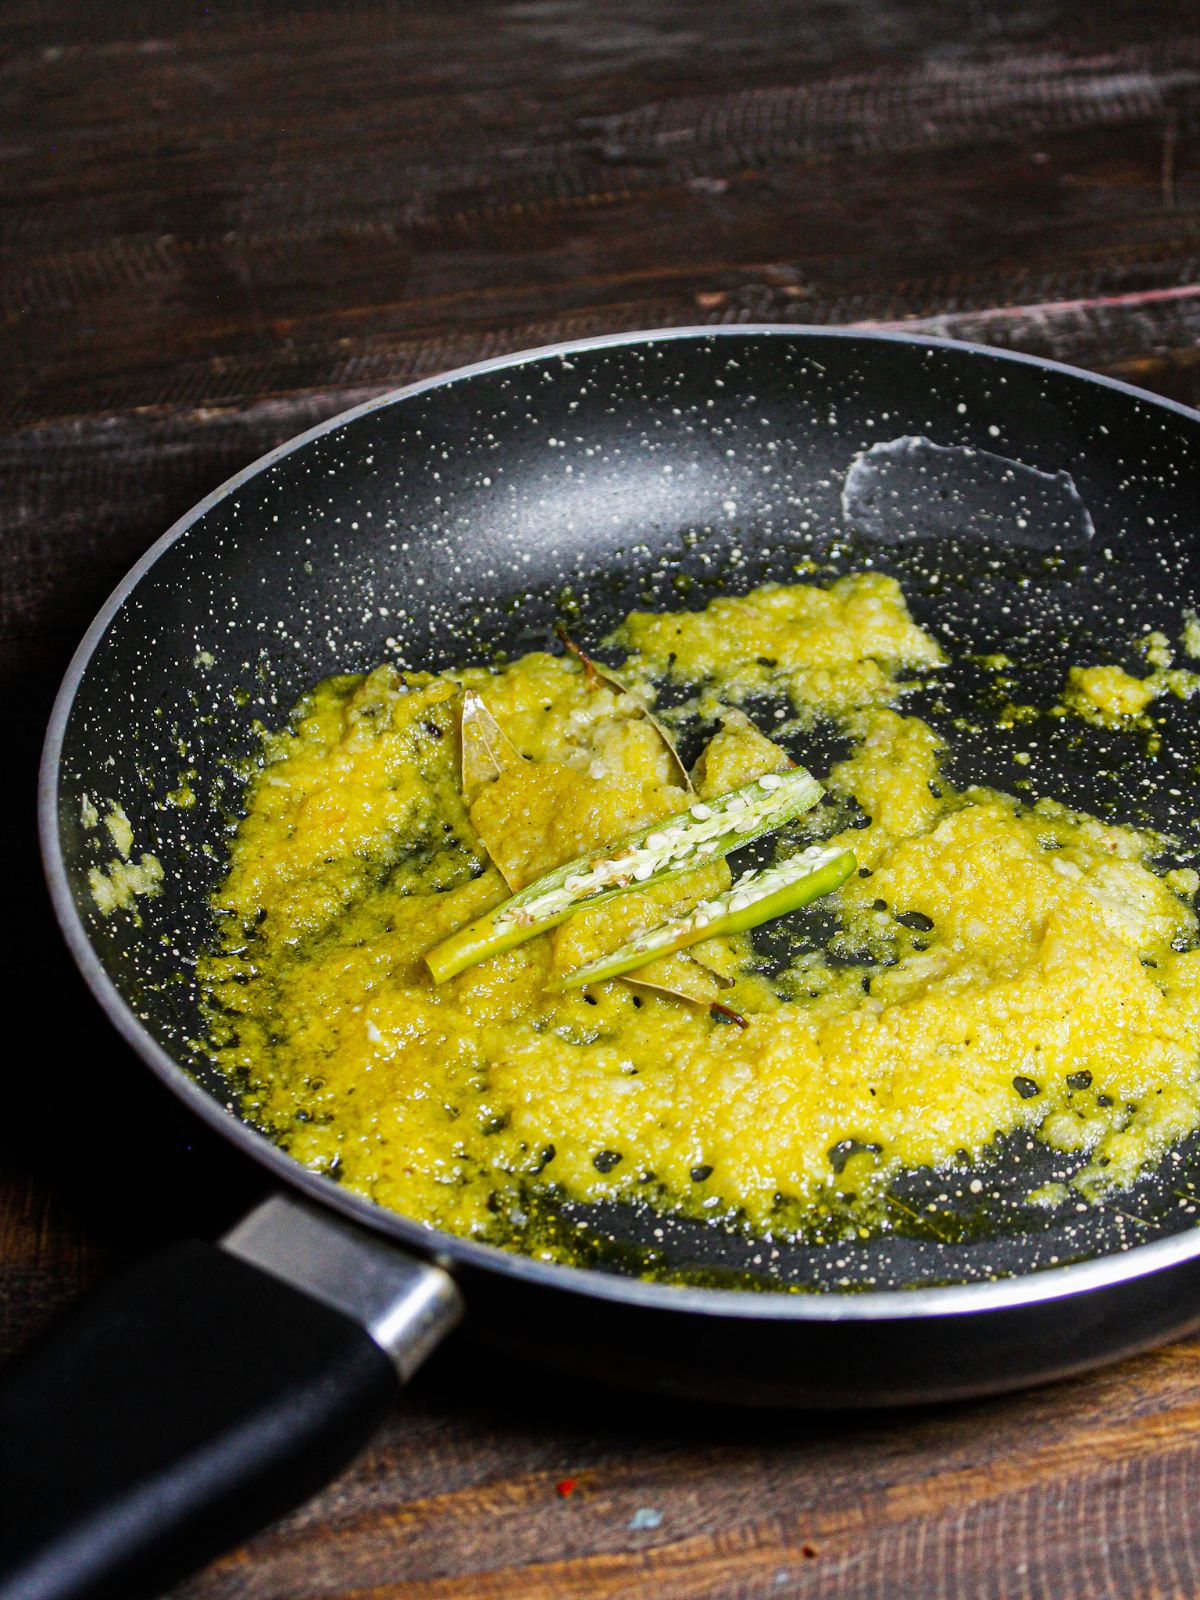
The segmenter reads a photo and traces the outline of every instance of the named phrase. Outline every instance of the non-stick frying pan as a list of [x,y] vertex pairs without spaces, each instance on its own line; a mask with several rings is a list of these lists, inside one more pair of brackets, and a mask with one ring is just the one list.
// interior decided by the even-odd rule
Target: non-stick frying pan
[[[895,1187],[898,1226],[872,1240],[754,1238],[621,1205],[560,1207],[580,1265],[562,1266],[432,1232],[302,1168],[239,1117],[237,1099],[206,1062],[193,973],[239,792],[233,765],[318,677],[391,658],[428,668],[546,645],[561,615],[592,646],[630,606],[693,604],[816,564],[827,573],[873,564],[900,577],[916,617],[962,657],[1003,651],[1021,665],[1020,693],[1048,704],[1072,661],[1121,660],[1146,627],[1175,633],[1200,590],[1200,415],[1126,387],[1051,364],[956,344],[816,330],[740,328],[602,339],[487,363],[367,404],[275,451],[209,497],[151,549],[102,610],[70,668],[52,719],[42,773],[41,826],[50,889],[70,948],[109,1019],[177,1095],[280,1178],[284,1190],[218,1245],[179,1246],[103,1291],[12,1372],[0,1400],[5,1597],[147,1593],[298,1502],[352,1455],[405,1378],[461,1315],[490,1344],[666,1393],[770,1405],[857,1406],[970,1396],[1077,1371],[1200,1325],[1198,1153],[1189,1145],[1113,1203],[1040,1209],[1027,1198],[1054,1165],[1039,1145],[1003,1141],[979,1174],[915,1173]],[[913,708],[953,731],[956,779],[1025,786],[1121,820],[1154,823],[1194,846],[1195,711],[1175,701],[1156,756],[1129,735],[997,726],[994,677],[965,661]],[[116,800],[165,869],[161,894],[105,918],[86,881],[103,857],[81,816],[84,795],[101,808]],[[189,809],[164,803],[185,772],[198,803]],[[834,751],[817,741],[803,756],[819,770]]]

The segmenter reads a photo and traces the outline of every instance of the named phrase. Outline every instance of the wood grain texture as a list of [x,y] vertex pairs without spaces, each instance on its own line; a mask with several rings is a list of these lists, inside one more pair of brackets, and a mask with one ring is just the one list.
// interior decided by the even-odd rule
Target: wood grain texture
[[[1094,1379],[1003,1401],[893,1418],[816,1419],[680,1413],[590,1391],[547,1389],[544,1376],[520,1372],[503,1380],[471,1371],[465,1348],[445,1353],[361,1465],[319,1502],[178,1591],[182,1600],[406,1596],[561,1597],[838,1595],[1116,1596],[1193,1593],[1200,1578],[1195,1502],[1196,1346],[1145,1357]],[[577,1485],[565,1501],[555,1487],[569,1475]]]
[[[376,0],[231,0],[206,8],[184,0],[11,0],[0,17],[0,677],[9,736],[11,893],[28,912],[10,976],[53,997],[54,1035],[7,1074],[0,1180],[0,1349],[15,1351],[106,1267],[177,1232],[216,1233],[260,1190],[251,1165],[190,1119],[109,1034],[59,947],[40,885],[31,828],[32,769],[50,698],[80,631],[114,582],[157,535],[219,481],[288,436],[392,385],[521,346],[644,326],[766,321],[910,328],[1052,356],[1200,402],[1200,17],[1183,1],[937,5],[931,0],[691,1],[471,0],[447,9]],[[369,1454],[312,1505],[178,1590],[180,1600],[539,1600],[543,1597],[1071,1597],[1200,1596],[1200,1343],[1191,1341],[1057,1389],[934,1413],[827,1420],[685,1411],[489,1363],[461,1338],[417,1381]]]

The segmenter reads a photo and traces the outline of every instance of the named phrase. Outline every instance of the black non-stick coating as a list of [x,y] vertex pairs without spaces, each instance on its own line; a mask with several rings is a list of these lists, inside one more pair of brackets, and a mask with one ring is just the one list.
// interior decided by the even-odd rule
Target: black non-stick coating
[[[956,653],[1005,652],[1022,665],[1012,696],[1050,704],[1073,661],[1132,660],[1131,639],[1154,626],[1177,638],[1183,608],[1197,603],[1200,502],[1197,415],[1062,369],[962,346],[815,331],[736,330],[615,340],[496,365],[407,393],[346,420],[248,474],[183,527],[129,591],[84,668],[63,738],[58,814],[66,881],[94,952],[141,1026],[219,1102],[235,1111],[228,1087],[205,1063],[192,965],[213,930],[207,898],[222,874],[227,821],[241,801],[229,757],[253,754],[261,725],[278,726],[299,694],[321,676],[393,659],[423,669],[548,646],[560,618],[593,647],[629,607],[694,605],[817,565],[819,577],[872,565],[900,577],[916,618]],[[804,1285],[829,1291],[970,1282],[1116,1252],[1195,1226],[1196,1154],[1185,1150],[1115,1203],[1044,1211],[1027,1203],[1029,1189],[1059,1169],[1046,1151],[1019,1140],[979,1173],[918,1174],[896,1186],[895,1230],[877,1240],[791,1245],[618,1206],[566,1209],[584,1264],[734,1286]],[[1164,827],[1194,847],[1195,708],[1172,701],[1162,751],[1149,758],[1137,734],[1088,733],[1067,721],[999,729],[993,673],[965,664],[911,701],[955,746],[952,776],[1064,799],[1110,818]],[[82,795],[100,807],[119,800],[133,825],[135,854],[152,849],[165,867],[164,893],[105,920],[94,909],[86,873],[112,856],[105,831],[81,826]],[[861,452],[904,437],[928,441],[870,453],[846,480]],[[189,810],[167,799],[186,780],[198,798]],[[795,751],[820,770],[825,753],[818,741]]]

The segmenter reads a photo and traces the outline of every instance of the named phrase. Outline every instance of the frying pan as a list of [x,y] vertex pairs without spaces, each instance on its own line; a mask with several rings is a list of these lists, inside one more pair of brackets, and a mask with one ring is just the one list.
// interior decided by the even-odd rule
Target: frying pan
[[[1037,1206],[1029,1198],[1062,1161],[1024,1140],[1000,1141],[978,1172],[914,1172],[893,1185],[896,1225],[869,1239],[753,1237],[620,1204],[546,1206],[540,1225],[576,1242],[571,1266],[432,1231],[303,1168],[240,1117],[237,1098],[205,1058],[193,959],[212,934],[209,904],[239,796],[235,766],[317,677],[394,658],[423,668],[545,647],[562,616],[591,647],[632,606],[692,604],[795,573],[877,567],[899,577],[915,614],[959,659],[947,682],[916,693],[911,706],[953,735],[954,777],[1039,793],[1178,835],[1181,860],[1194,848],[1195,714],[1174,703],[1153,758],[1127,733],[998,726],[995,678],[968,658],[1003,651],[1021,666],[1016,695],[1049,704],[1072,661],[1127,660],[1131,639],[1150,626],[1175,634],[1200,589],[1200,415],[1134,389],[1042,361],[941,341],[812,329],[750,327],[623,336],[545,349],[465,369],[362,406],[276,450],[213,493],[150,550],[98,615],[66,675],[46,741],[39,805],[47,878],[66,941],[109,1020],[178,1096],[280,1180],[281,1191],[219,1243],[178,1245],[101,1291],[10,1373],[1,1396],[4,1597],[150,1593],[299,1502],[352,1456],[404,1380],[460,1318],[490,1346],[669,1394],[773,1406],[871,1406],[978,1395],[1078,1371],[1200,1326],[1195,1141],[1111,1203]],[[165,868],[161,893],[104,918],[87,887],[103,832],[82,825],[83,795],[101,809],[115,801]],[[819,771],[837,751],[818,736],[802,756]],[[198,800],[190,809],[165,803],[184,774]]]

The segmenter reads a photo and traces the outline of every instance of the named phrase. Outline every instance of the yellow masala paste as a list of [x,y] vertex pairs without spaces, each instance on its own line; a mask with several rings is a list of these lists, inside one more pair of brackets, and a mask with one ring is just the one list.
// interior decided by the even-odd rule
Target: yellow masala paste
[[[662,1209],[778,1232],[846,1207],[859,1226],[899,1170],[983,1160],[998,1135],[1024,1132],[1074,1156],[1081,1193],[1124,1185],[1200,1122],[1200,966],[1191,871],[1154,871],[1162,837],[982,788],[954,789],[939,768],[944,746],[928,724],[899,710],[905,681],[943,664],[937,644],[913,622],[896,581],[871,572],[820,585],[771,586],[688,613],[630,615],[618,631],[624,687],[648,696],[667,679],[693,696],[677,717],[710,735],[692,775],[701,802],[805,756],[807,730],[831,720],[850,739],[848,756],[821,772],[828,799],[774,842],[782,854],[825,837],[853,848],[859,870],[821,906],[821,932],[806,913],[773,930],[773,959],[745,933],[665,959],[656,971],[558,993],[557,978],[671,911],[730,882],[725,865],[616,898],[436,986],[423,955],[546,870],[696,802],[642,701],[570,654],[535,653],[503,666],[426,674],[384,667],[319,683],[263,748],[216,901],[222,938],[202,967],[216,1061],[241,1089],[244,1111],[304,1164],[405,1215],[460,1233],[503,1241],[532,1197],[647,1199]],[[511,759],[465,785],[459,742],[466,693],[480,698],[511,748]],[[741,709],[763,693],[790,700],[787,753]]]

